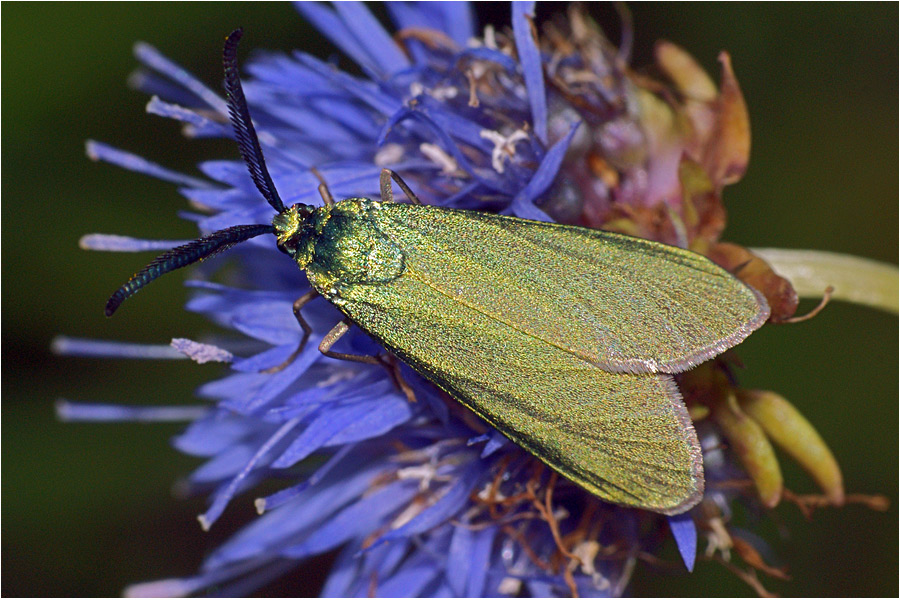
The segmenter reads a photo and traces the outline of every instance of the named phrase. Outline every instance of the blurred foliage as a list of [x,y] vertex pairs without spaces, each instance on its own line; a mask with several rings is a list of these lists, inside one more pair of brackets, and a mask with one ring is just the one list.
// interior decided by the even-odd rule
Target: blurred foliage
[[[236,500],[211,534],[202,533],[193,517],[204,508],[204,499],[173,499],[172,484],[198,464],[167,446],[180,426],[62,424],[53,417],[54,399],[159,404],[190,404],[194,387],[220,373],[221,366],[60,358],[49,354],[50,340],[57,334],[163,343],[176,336],[197,338],[213,326],[179,308],[186,297],[178,276],[164,279],[113,321],[102,317],[104,301],[148,256],[88,253],[78,250],[78,237],[91,231],[177,239],[194,237],[194,226],[174,216],[187,205],[171,185],[86,159],[83,141],[96,138],[192,175],[201,159],[239,156],[228,141],[186,141],[177,124],[144,113],[145,97],[127,88],[126,77],[137,64],[130,54],[133,41],[146,40],[215,88],[221,79],[220,52],[224,35],[239,24],[248,31],[242,52],[301,48],[324,57],[334,50],[286,4],[10,3],[3,21],[2,188],[3,343],[2,592],[4,596],[117,596],[129,582],[192,574],[205,554],[254,513],[250,494]],[[824,249],[897,262],[898,195],[898,8],[896,4],[691,4],[632,5],[636,37],[634,66],[651,64],[653,40],[665,38],[684,46],[717,77],[717,51],[729,50],[752,115],[753,151],[748,177],[725,192],[730,218],[726,238],[745,245]],[[791,596],[896,596],[898,565],[897,318],[837,302],[816,319],[799,325],[763,328],[738,350],[747,368],[740,376],[745,386],[779,390],[817,426],[843,466],[848,492],[883,492],[893,501],[887,514],[858,507],[822,511],[806,522],[795,507],[784,504],[757,526],[789,566],[792,582],[769,582],[772,589]],[[643,565],[636,576],[636,595],[747,595],[751,591],[717,564],[701,561],[694,576],[671,575]],[[616,41],[619,24],[611,6],[591,7]],[[508,7],[480,6],[482,22],[508,23]],[[788,485],[798,491],[812,491],[812,483],[798,470],[786,471]],[[539,19],[559,6],[538,5]]]

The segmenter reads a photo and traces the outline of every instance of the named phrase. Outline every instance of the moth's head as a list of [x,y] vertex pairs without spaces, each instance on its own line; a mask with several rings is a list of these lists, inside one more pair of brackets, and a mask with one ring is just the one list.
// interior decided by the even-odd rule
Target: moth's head
[[306,262],[302,260],[308,252],[309,242],[315,234],[315,222],[319,212],[327,210],[304,204],[295,204],[285,210],[277,214],[273,219],[272,225],[275,230],[278,249],[285,253],[295,260]]

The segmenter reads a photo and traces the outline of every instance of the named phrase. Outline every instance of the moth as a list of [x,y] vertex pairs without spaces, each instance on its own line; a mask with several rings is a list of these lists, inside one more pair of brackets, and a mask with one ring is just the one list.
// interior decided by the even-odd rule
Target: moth
[[[389,351],[547,465],[605,501],[667,514],[682,513],[700,501],[704,487],[702,452],[690,418],[672,377],[741,342],[768,319],[769,309],[763,296],[700,254],[650,241],[596,230],[485,213],[422,205],[396,172],[382,171],[380,200],[350,198],[335,202],[322,183],[323,206],[301,204],[285,207],[268,172],[239,79],[236,55],[241,29],[229,34],[224,48],[225,86],[230,116],[241,154],[255,185],[277,213],[271,224],[241,225],[218,231],[162,254],[115,292],[105,308],[109,317],[125,299],[162,274],[199,261],[255,236],[275,234],[277,246],[305,271],[313,289],[294,303],[294,312],[303,330],[302,349],[312,330],[300,314],[305,303],[321,295],[347,317],[324,338],[319,349],[331,356],[377,364],[384,360],[332,352],[333,343],[355,323]],[[393,202],[392,179],[413,203]]]

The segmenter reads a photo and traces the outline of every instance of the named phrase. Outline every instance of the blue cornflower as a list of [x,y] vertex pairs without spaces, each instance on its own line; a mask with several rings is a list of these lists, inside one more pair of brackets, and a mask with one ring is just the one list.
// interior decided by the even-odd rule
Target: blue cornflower
[[[290,305],[309,288],[305,276],[266,239],[250,241],[234,252],[241,257],[240,286],[192,280],[195,293],[186,307],[243,336],[243,340],[208,344],[178,338],[165,348],[61,339],[59,349],[67,353],[164,358],[175,355],[229,363],[232,373],[197,390],[209,407],[139,408],[62,404],[59,411],[70,419],[191,420],[174,444],[180,451],[207,459],[188,479],[193,490],[210,495],[210,508],[198,518],[205,529],[213,526],[235,495],[273,477],[285,483],[280,491],[256,501],[261,516],[212,553],[196,576],[138,585],[131,594],[183,595],[214,588],[236,596],[282,574],[310,556],[340,550],[322,594],[329,596],[618,595],[623,591],[639,554],[658,542],[660,529],[670,527],[688,563],[692,563],[696,535],[690,516],[674,519],[606,504],[562,480],[406,367],[401,371],[419,401],[411,404],[385,368],[323,358],[317,344],[342,315],[320,299],[303,308],[313,331],[304,349],[281,370],[270,372],[291,357],[303,335]],[[690,105],[685,114],[710,126],[688,137],[669,124],[672,108],[626,77],[627,48],[614,48],[573,11],[571,40],[557,26],[537,40],[532,30],[531,3],[513,4],[511,32],[477,31],[466,3],[392,3],[387,6],[399,33],[392,38],[362,4],[342,1],[332,7],[302,2],[297,9],[360,66],[365,76],[351,76],[305,53],[260,56],[248,64],[245,91],[272,179],[286,205],[318,202],[318,172],[336,197],[377,197],[379,174],[384,166],[400,172],[425,203],[547,220],[580,221],[687,246],[700,239],[714,250],[724,219],[660,221],[659,215],[688,210],[718,217],[718,196],[679,171],[696,167],[714,191],[736,180],[745,165],[739,132],[716,130],[716,109]],[[185,176],[97,142],[88,143],[89,156],[173,182],[203,214],[192,215],[204,233],[246,223],[269,223],[272,215],[240,161],[210,161],[199,165],[208,180]],[[135,51],[145,69],[134,81],[150,95],[149,112],[182,121],[190,137],[230,137],[226,100],[143,43]],[[95,235],[83,239],[86,248],[129,251],[168,249],[174,243]],[[709,449],[731,434],[717,404],[711,410],[716,424],[698,427]],[[736,464],[712,452],[706,479],[713,481],[735,478]],[[730,383],[708,374],[685,380],[686,390],[730,392]],[[376,354],[378,347],[359,333],[342,343],[354,354]],[[723,83],[722,101],[731,123],[743,105]],[[710,491],[711,504],[725,510],[737,491]],[[692,90],[715,95],[691,72]],[[725,264],[738,260],[730,249],[715,254]],[[553,191],[554,205],[535,204]],[[765,294],[774,284],[756,284]]]

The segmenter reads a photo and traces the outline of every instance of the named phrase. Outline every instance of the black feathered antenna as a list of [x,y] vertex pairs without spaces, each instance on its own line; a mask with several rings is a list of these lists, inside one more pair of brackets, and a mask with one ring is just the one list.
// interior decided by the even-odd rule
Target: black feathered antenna
[[[268,233],[276,233],[273,225],[239,225],[218,231],[163,253],[135,275],[112,295],[105,308],[106,315],[111,316],[123,301],[165,273],[203,260],[248,239]],[[226,40],[223,55],[227,104],[241,154],[256,186],[272,207],[281,214],[285,209],[269,175],[256,133],[253,127],[249,111],[239,78],[236,57],[238,43],[243,33],[240,28],[231,33]]]
[[224,48],[223,59],[225,71],[225,85],[227,103],[231,120],[242,157],[256,186],[271,206],[279,213],[284,212],[285,207],[273,183],[267,168],[251,118],[240,80],[237,65],[237,46],[243,34],[242,28],[238,28],[227,37]]
[[168,272],[203,260],[248,239],[268,233],[275,233],[273,225],[237,225],[211,234],[170,250],[159,256],[143,269],[134,275],[110,297],[105,309],[106,316],[112,316],[120,304],[152,281]]

